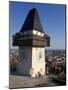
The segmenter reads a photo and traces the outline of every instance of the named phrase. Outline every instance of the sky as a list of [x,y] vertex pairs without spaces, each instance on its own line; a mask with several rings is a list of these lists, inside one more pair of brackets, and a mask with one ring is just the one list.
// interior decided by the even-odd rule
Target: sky
[[41,3],[43,4],[37,3],[30,3],[26,2],[28,3],[22,2],[17,2],[11,1],[9,7],[9,20],[10,18],[9,23],[10,29],[9,27],[10,37],[10,48],[16,48],[12,46],[12,35],[13,35],[17,32],[19,32],[25,20],[30,9],[35,8],[39,11],[38,12],[40,19],[44,32],[48,34],[50,37],[50,47],[46,47],[46,49],[65,49],[65,32],[66,34],[65,25],[65,5],[53,4],[45,4]]

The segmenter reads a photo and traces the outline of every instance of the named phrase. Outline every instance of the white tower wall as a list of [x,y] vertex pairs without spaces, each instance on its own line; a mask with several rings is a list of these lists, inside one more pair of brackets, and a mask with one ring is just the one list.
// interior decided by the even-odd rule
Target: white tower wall
[[34,73],[33,76],[38,76],[38,73],[42,74],[40,75],[45,75],[45,48],[35,47],[33,47],[32,50],[32,68],[34,69]]
[[35,77],[39,75],[37,74],[40,73],[42,75],[46,74],[45,73],[45,48],[35,47],[19,47],[19,52],[18,63],[17,67],[18,71],[19,74],[26,75],[31,75],[31,77]]

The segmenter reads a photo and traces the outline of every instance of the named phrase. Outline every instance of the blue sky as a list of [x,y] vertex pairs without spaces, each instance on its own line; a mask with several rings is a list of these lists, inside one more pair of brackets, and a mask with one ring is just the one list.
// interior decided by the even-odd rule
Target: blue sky
[[48,34],[49,35],[51,39],[50,40],[50,47],[47,49],[65,49],[65,5],[51,4],[45,4],[33,3],[17,2],[10,2],[10,7],[9,5],[10,9],[9,14],[10,21],[9,25],[10,23],[10,47],[13,48],[12,43],[12,35],[13,35],[17,32],[19,32],[23,24],[30,9],[35,8],[37,8],[40,18],[41,22],[44,32]]

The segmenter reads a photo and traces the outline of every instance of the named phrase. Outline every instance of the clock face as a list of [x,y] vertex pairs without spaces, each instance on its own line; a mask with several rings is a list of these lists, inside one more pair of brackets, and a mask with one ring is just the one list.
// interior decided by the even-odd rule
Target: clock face
[[22,58],[23,60],[27,59],[27,55],[25,51],[23,51],[22,54]]
[[42,51],[40,51],[39,54],[39,58],[40,60],[43,56]]
[[24,48],[21,52],[21,61],[23,62],[27,60],[28,59],[26,50]]

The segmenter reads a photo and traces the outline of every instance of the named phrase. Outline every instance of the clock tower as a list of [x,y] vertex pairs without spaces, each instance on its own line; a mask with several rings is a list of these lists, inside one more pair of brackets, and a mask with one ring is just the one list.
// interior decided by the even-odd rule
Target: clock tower
[[49,46],[50,44],[50,37],[46,34],[45,34],[41,25],[40,19],[38,13],[37,9],[35,8],[34,8],[30,10],[22,27],[20,31],[14,35],[13,36],[13,46],[19,46],[19,50],[18,63],[17,67],[18,71],[18,73],[22,74],[23,75],[30,75],[31,77],[35,77],[41,75],[45,75],[45,69],[46,71],[45,66],[45,47]]

